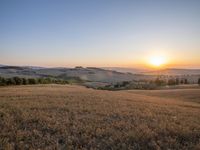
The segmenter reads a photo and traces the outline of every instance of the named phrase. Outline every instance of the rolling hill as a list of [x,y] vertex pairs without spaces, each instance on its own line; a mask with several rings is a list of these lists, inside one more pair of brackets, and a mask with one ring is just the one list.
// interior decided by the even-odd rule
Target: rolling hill
[[170,68],[166,69],[154,71],[143,72],[143,74],[154,75],[200,75],[200,69],[179,69],[173,68]]
[[[28,78],[36,78],[47,77],[63,79],[74,78],[79,78],[84,81],[87,82],[94,82],[94,84],[98,83],[100,84],[105,83],[109,84],[112,83],[116,83],[126,81],[130,81],[137,80],[135,81],[144,80],[154,80],[159,76],[163,75],[166,79],[172,76],[176,77],[178,76],[181,78],[187,78],[188,82],[191,83],[197,83],[198,79],[200,76],[200,69],[168,69],[156,71],[146,72],[140,73],[139,70],[132,69],[133,72],[135,70],[135,74],[129,72],[127,72],[132,70],[128,69],[116,68],[114,69],[116,70],[110,70],[115,68],[109,68],[108,69],[108,70],[100,68],[90,67],[82,68],[84,67],[66,68],[45,68],[41,67],[21,66],[2,66],[4,65],[0,66],[0,76],[5,77],[12,77],[16,76]],[[120,70],[122,71],[124,72],[120,72]],[[119,71],[114,71],[117,70]]]
[[71,77],[78,77],[82,79],[82,80],[96,82],[102,82],[111,83],[125,81],[129,81],[137,79],[149,78],[151,76],[141,75],[136,75],[129,73],[124,73],[111,70],[107,70],[99,68],[92,67],[82,68],[84,67],[66,68],[33,68],[29,67],[9,66],[2,66],[4,67],[0,67],[0,76],[7,77],[19,76],[22,77],[37,77],[35,78],[42,77],[56,77],[60,78]]

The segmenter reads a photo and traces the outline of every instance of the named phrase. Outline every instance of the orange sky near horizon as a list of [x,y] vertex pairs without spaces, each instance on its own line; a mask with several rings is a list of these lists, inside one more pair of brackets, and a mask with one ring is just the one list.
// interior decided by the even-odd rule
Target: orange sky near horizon
[[38,59],[37,62],[33,61],[32,62],[28,60],[24,59],[20,61],[16,62],[15,61],[11,61],[8,63],[1,62],[2,64],[9,65],[31,66],[35,66],[52,67],[73,67],[77,66],[90,67],[117,67],[132,68],[151,69],[155,69],[174,68],[186,68],[199,69],[200,67],[200,61],[196,59],[183,59],[169,58],[168,59],[166,55],[166,60],[163,65],[162,63],[160,66],[156,66],[152,65],[150,61],[151,57],[157,56],[155,54],[151,56],[146,56],[135,59],[136,58],[131,59],[130,56],[125,58],[125,60],[119,59],[121,58],[117,58],[114,60],[109,60],[109,58],[95,59],[87,60],[83,60],[79,59],[78,61],[67,60],[61,59],[55,60],[57,59],[50,59],[49,62],[45,60],[41,59]]

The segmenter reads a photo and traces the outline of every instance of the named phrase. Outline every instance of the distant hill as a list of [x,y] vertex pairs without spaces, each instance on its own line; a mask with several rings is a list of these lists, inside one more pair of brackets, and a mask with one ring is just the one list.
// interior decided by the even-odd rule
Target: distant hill
[[120,72],[127,73],[138,74],[142,72],[146,72],[149,70],[143,69],[130,68],[116,67],[103,67],[103,69],[107,70],[111,70]]
[[24,66],[31,69],[45,69],[45,67],[35,66]]
[[36,78],[41,77],[52,77],[61,78],[74,77],[78,77],[85,81],[102,82],[110,83],[117,82],[125,81],[129,81],[133,80],[137,78],[138,77],[130,73],[123,73],[115,71],[102,69],[101,68],[89,67],[85,68],[81,67],[69,68],[40,68],[12,66],[3,66],[1,67],[0,68],[0,76],[7,77],[19,76],[20,77],[32,77]]
[[200,69],[186,69],[170,68],[159,70],[154,71],[156,70],[151,71],[153,70],[142,69],[130,68],[113,67],[105,67],[102,69],[117,71],[117,72],[128,73],[136,74],[153,75],[200,75]]
[[48,77],[60,79],[68,79],[72,78],[76,79],[80,79],[86,82],[95,82],[95,86],[97,84],[107,83],[106,84],[121,82],[125,81],[142,80],[154,80],[156,79],[158,75],[165,75],[166,80],[169,76],[179,76],[182,78],[187,78],[190,83],[197,83],[198,79],[200,76],[200,69],[167,69],[156,71],[140,72],[141,70],[134,69],[120,68],[116,68],[113,71],[112,68],[105,69],[101,68],[89,67],[83,68],[85,67],[65,68],[45,68],[41,67],[21,66],[9,66],[1,65],[0,68],[0,76],[5,77],[12,77],[16,76],[28,78],[39,78],[44,77],[44,78]]
[[172,68],[168,68],[166,69],[154,71],[142,72],[142,74],[151,75],[200,75],[200,69],[180,69]]

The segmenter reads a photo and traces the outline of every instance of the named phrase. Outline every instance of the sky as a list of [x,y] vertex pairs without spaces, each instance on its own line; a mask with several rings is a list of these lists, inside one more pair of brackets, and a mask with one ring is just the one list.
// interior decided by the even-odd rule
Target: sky
[[166,61],[166,67],[177,67],[200,68],[200,0],[0,0],[0,64],[17,65],[22,65],[64,67],[83,66],[108,67],[144,67],[148,66],[149,60],[153,57],[164,57]]

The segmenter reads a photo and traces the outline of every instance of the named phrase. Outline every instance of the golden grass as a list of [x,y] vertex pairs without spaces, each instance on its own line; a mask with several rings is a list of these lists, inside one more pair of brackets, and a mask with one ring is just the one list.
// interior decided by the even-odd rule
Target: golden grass
[[[88,89],[79,86],[59,85],[36,85],[34,86],[22,86],[4,87],[0,88],[0,149],[200,149],[200,90],[194,90],[190,89],[177,92],[178,96],[184,94],[186,99],[182,96],[179,100],[176,96],[176,90],[164,94],[160,91],[104,91]],[[191,100],[190,94],[195,95],[195,101]],[[166,96],[171,93],[173,95]]]

